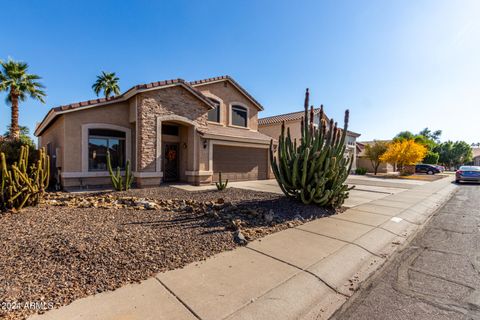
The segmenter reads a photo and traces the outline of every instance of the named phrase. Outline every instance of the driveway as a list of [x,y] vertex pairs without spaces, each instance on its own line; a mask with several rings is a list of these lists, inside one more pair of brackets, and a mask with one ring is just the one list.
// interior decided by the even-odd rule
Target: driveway
[[[351,186],[356,186],[353,190],[350,191],[350,195],[343,206],[348,207],[353,207],[376,200],[381,199],[392,194],[396,194],[430,182],[411,180],[382,179],[364,176],[356,176],[350,175],[346,182]],[[261,180],[251,181],[233,182],[229,183],[229,187],[241,188],[250,190],[283,194],[275,179],[269,180]]]
[[[350,193],[349,197],[345,202],[344,206],[350,208],[376,200],[381,199],[390,195],[399,193],[430,182],[414,180],[385,179],[364,176],[350,175],[347,180],[348,185],[356,187]],[[238,188],[263,192],[268,192],[272,193],[283,194],[275,179],[261,180],[234,182],[229,182],[228,187]],[[173,187],[177,187],[189,191],[212,190],[216,188],[215,185],[199,186],[195,186],[183,184],[176,185],[172,184]]]

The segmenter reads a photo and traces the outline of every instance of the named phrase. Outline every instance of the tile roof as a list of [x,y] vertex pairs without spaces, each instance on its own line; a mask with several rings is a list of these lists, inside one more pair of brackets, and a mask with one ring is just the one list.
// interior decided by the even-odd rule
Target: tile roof
[[216,77],[189,82],[179,78],[136,85],[132,87],[123,93],[117,96],[106,98],[100,98],[78,102],[60,106],[50,109],[49,111],[37,126],[35,131],[35,135],[39,135],[44,128],[55,118],[57,114],[68,111],[88,107],[107,104],[125,100],[130,95],[135,95],[137,91],[146,90],[156,88],[166,87],[174,85],[183,85],[195,95],[213,107],[210,100],[206,97],[198,90],[193,87],[214,82],[228,80],[252,101],[261,111],[263,108],[248,92],[229,76],[219,76],[221,77]]
[[260,143],[268,144],[272,139],[271,137],[259,132],[241,128],[230,127],[220,126],[222,125],[209,124],[207,128],[197,130],[203,135],[222,136],[226,140],[233,140],[238,139],[247,140],[252,143],[254,139]]
[[[182,84],[189,85],[189,83],[182,79],[174,79],[168,80],[154,82],[143,84],[136,85],[132,87],[122,94],[113,97],[105,98],[100,98],[84,101],[73,103],[67,105],[59,106],[52,109],[57,112],[60,111],[65,111],[78,108],[83,107],[99,104],[113,102],[121,100],[127,95],[136,90],[148,89],[152,88],[168,86],[178,84]],[[199,95],[202,93],[197,91]]]
[[[296,121],[301,120],[304,115],[304,111],[297,111],[299,112],[294,112],[290,113],[277,115],[258,119],[258,124],[259,126],[263,125],[267,125],[281,123],[284,121],[286,122],[291,121]],[[349,134],[357,137],[361,135],[361,134],[353,132],[354,131],[347,131]],[[319,114],[321,109],[319,108],[314,108],[314,115],[318,115]],[[324,118],[328,123],[329,119],[326,115],[325,115],[324,114]]]
[[247,91],[231,77],[227,75],[223,75],[225,76],[221,76],[215,77],[199,80],[188,82],[194,87],[199,86],[207,84],[214,82],[224,81],[228,81],[232,83],[235,87],[251,100],[260,110],[264,110],[263,106]]
[[[277,115],[258,119],[258,124],[261,125],[266,125],[278,123],[282,123],[284,121],[293,121],[300,120],[304,115],[304,111],[297,111],[299,112],[294,112],[290,113]],[[320,108],[315,108],[314,110],[314,114],[316,115],[320,113]],[[325,119],[328,120],[328,119],[325,115]]]

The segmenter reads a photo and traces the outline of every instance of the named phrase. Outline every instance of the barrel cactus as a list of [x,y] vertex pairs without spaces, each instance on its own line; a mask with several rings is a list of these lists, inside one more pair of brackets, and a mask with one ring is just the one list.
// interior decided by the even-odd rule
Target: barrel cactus
[[292,140],[289,127],[285,133],[285,122],[282,123],[281,134],[278,141],[278,148],[276,156],[272,139],[270,146],[270,159],[272,170],[281,189],[286,196],[299,200],[306,204],[315,204],[321,206],[340,207],[348,196],[350,188],[345,182],[351,169],[353,159],[345,156],[346,145],[345,143],[349,117],[349,111],[345,110],[345,116],[343,130],[339,129],[332,118],[328,123],[324,118],[323,105],[320,109],[320,120],[318,126],[314,125],[314,108],[309,109],[309,92],[307,88],[305,97],[304,114],[301,123],[301,136],[300,141]]
[[0,153],[0,169],[1,173],[0,192],[0,211],[11,210],[19,210],[27,206],[34,206],[39,203],[45,191],[48,187],[50,178],[50,160],[44,148],[39,150],[38,160],[29,166],[29,146],[21,146],[19,160],[8,167],[5,153]]

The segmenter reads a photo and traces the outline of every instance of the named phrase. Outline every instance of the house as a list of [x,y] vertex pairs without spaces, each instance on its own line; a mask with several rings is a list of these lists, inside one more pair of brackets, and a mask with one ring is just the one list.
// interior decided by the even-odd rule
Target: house
[[[258,130],[262,133],[276,139],[280,136],[282,123],[285,121],[285,130],[289,129],[292,140],[295,139],[300,140],[301,136],[301,121],[304,116],[304,111],[298,111],[300,112],[295,112],[262,118],[258,120]],[[353,157],[352,170],[355,170],[357,166],[356,161],[356,139],[361,135],[347,130],[346,141],[346,155]],[[316,108],[314,111],[314,125],[320,125],[320,108]],[[328,124],[329,119],[324,115],[324,119]]]
[[472,148],[473,156],[473,165],[478,166],[480,166],[480,148],[476,147],[478,148]]
[[[367,172],[374,172],[374,168],[372,164],[371,160],[366,157],[365,150],[366,145],[373,144],[376,142],[374,141],[365,141],[361,142],[357,142],[357,151],[358,149],[357,158],[357,167],[359,168],[363,168],[367,169]],[[377,173],[384,173],[395,172],[394,167],[392,164],[386,163],[380,163],[378,169]],[[375,140],[378,141],[390,142],[390,140]]]
[[106,152],[110,151],[113,166],[124,168],[129,160],[138,187],[158,185],[162,182],[181,181],[196,185],[213,183],[218,177],[218,173],[222,171],[222,178],[232,181],[270,178],[268,151],[271,138],[258,131],[258,112],[263,110],[262,105],[230,76],[222,76],[213,78],[190,82],[179,79],[137,85],[118,96],[80,102],[53,108],[37,126],[35,132],[41,148],[45,146],[52,159],[52,168],[64,188],[105,185],[109,184],[109,176],[106,163]]

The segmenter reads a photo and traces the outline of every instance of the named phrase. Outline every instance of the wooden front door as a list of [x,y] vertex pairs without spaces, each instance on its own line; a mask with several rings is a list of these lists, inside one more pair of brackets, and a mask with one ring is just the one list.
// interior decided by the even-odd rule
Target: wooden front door
[[177,181],[179,178],[179,147],[178,143],[165,143],[163,149],[163,172],[164,176],[163,180],[167,182],[172,181]]

